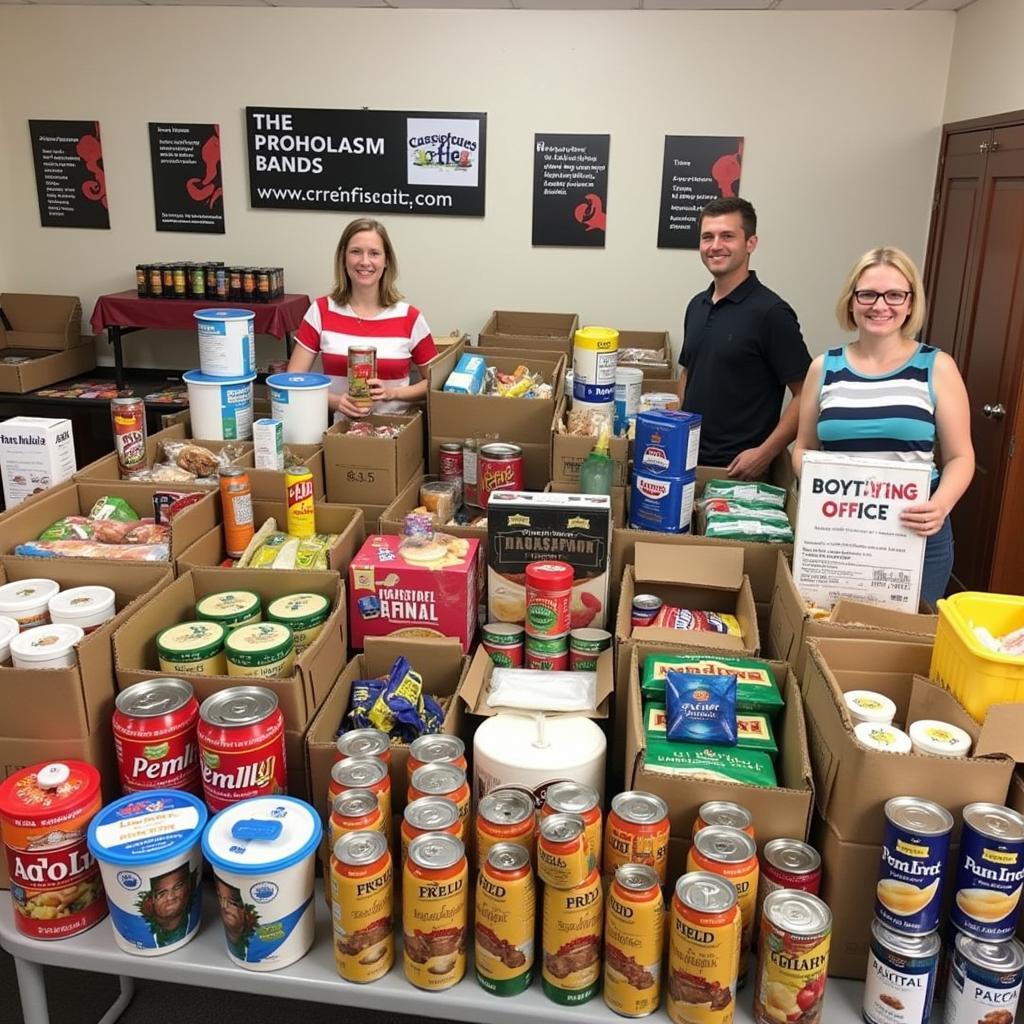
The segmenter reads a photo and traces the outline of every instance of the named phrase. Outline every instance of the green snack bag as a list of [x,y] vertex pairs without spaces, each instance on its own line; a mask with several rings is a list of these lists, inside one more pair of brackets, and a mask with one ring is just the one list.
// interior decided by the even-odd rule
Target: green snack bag
[[669,670],[673,669],[700,674],[717,675],[735,674],[737,678],[737,712],[762,713],[774,717],[784,705],[773,671],[765,662],[745,657],[710,654],[681,655],[653,654],[645,657],[641,679],[641,695],[644,700],[665,701],[665,678]]
[[[764,713],[737,713],[737,748],[760,751],[769,755],[774,763],[778,753],[778,748],[770,718]],[[663,702],[653,700],[644,705],[644,726],[646,742],[669,742],[667,736],[666,707]]]
[[695,778],[736,782],[766,788],[777,787],[777,780],[771,759],[767,753],[735,747],[678,743],[651,738],[645,752],[645,767]]
[[140,517],[130,505],[122,498],[110,496],[104,496],[96,502],[89,512],[89,518],[94,519],[127,522],[138,521]]
[[784,509],[786,501],[786,492],[783,488],[757,481],[742,481],[726,479],[712,479],[706,483],[701,502],[716,498],[722,498],[738,501],[762,503],[766,506]]
[[792,529],[788,523],[734,515],[730,513],[713,513],[701,517],[701,533],[706,537],[757,543],[791,544],[794,538]]

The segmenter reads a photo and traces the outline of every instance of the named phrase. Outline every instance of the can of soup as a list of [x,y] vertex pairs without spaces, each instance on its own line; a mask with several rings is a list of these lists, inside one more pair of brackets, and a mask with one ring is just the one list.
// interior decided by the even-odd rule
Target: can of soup
[[553,814],[541,818],[538,824],[537,857],[538,876],[546,885],[561,889],[571,889],[581,885],[597,864],[588,846],[584,822],[580,816],[572,814]]
[[985,942],[957,932],[952,945],[949,982],[946,992],[944,1024],[1014,1024],[1024,974],[1024,947],[1014,939],[998,943]]
[[664,903],[657,874],[649,865],[626,864],[617,869],[609,892],[605,911],[603,996],[606,1003],[614,1012],[626,1017],[646,1016],[658,1008],[660,1000],[660,980],[664,933]]
[[521,668],[524,662],[524,626],[519,624],[497,622],[484,625],[481,629],[481,645],[488,654],[496,666],[510,668]]
[[479,450],[477,499],[480,506],[486,509],[491,492],[498,490],[509,490],[522,491],[524,486],[524,474],[523,451],[519,445],[503,443],[494,443],[481,446]]
[[543,889],[543,961],[542,982],[545,995],[554,1002],[563,1005],[576,1005],[589,1001],[597,992],[600,983],[603,921],[602,886],[599,872],[595,868],[580,884],[572,888],[561,888],[548,884]]
[[481,865],[477,880],[475,907],[475,969],[478,982],[485,991],[501,996],[516,995],[530,986],[533,977],[536,892],[529,852],[521,846],[511,843],[498,843],[491,847]]
[[357,757],[375,757],[390,767],[391,761],[391,746],[389,734],[375,728],[369,727],[349,731],[339,736],[336,742],[335,762]]
[[425,734],[418,737],[410,744],[406,771],[410,775],[425,764],[434,763],[443,763],[452,764],[467,772],[464,742],[458,736],[441,734]]
[[454,764],[436,763],[422,766],[412,773],[406,798],[410,802],[424,796],[443,796],[453,801],[459,809],[461,828],[459,838],[464,844],[469,836],[470,791],[465,771]]
[[659,796],[641,791],[626,791],[613,797],[605,828],[602,869],[606,876],[612,874],[618,867],[627,863],[649,864],[655,868],[661,884],[665,884],[670,830],[667,805]]
[[862,1015],[866,1024],[891,1024],[895,1020],[903,1024],[928,1024],[934,995],[941,942],[937,932],[922,936],[904,935],[894,932],[875,919],[871,927],[871,943],[864,989]]

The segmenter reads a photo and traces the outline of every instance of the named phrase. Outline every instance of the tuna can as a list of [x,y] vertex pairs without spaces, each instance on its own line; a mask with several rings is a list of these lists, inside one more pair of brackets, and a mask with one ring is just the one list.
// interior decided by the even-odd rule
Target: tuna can
[[323,374],[311,373],[285,373],[269,375],[266,382],[271,397],[271,417],[282,422],[284,444],[320,444],[324,433],[328,426],[329,409],[328,400],[331,378]]
[[700,414],[665,410],[639,413],[636,420],[634,450],[635,470],[647,476],[678,478],[695,471],[698,460],[701,426]]
[[1024,947],[1014,939],[998,943],[984,942],[958,932],[953,941],[950,971],[943,1024],[1014,1024],[1024,974]]
[[527,564],[525,574],[526,600],[525,629],[527,637],[544,639],[563,638],[570,630],[572,589],[574,574],[573,567],[565,562],[555,561],[538,561]]
[[707,801],[700,806],[692,830],[693,837],[704,828],[711,826],[724,826],[734,828],[744,832],[752,838],[756,838],[752,816],[749,810],[734,802],[722,800]]
[[312,645],[322,631],[331,611],[331,601],[323,595],[315,593],[298,593],[287,595],[276,599],[267,606],[266,620],[287,626],[292,632],[296,658]]
[[496,622],[484,625],[481,630],[481,645],[496,666],[508,668],[521,668],[524,662],[524,626],[512,623]]
[[542,818],[555,814],[570,814],[580,816],[584,823],[590,856],[600,871],[603,848],[603,823],[599,792],[594,787],[581,783],[571,781],[555,782],[547,788],[541,810]]
[[634,529],[645,530],[653,532],[690,533],[696,483],[695,472],[691,471],[679,477],[660,477],[646,474],[636,470],[633,474],[630,498],[630,526]]
[[652,624],[663,606],[662,598],[652,594],[638,594],[633,597],[631,616],[631,624],[633,628],[648,626]]
[[353,757],[336,763],[332,766],[328,792],[328,801],[332,806],[336,797],[347,790],[358,789],[366,789],[374,793],[379,805],[384,824],[384,831],[390,844],[392,833],[392,795],[389,766],[375,757]]
[[613,797],[606,823],[602,866],[605,875],[613,874],[618,867],[627,863],[640,863],[655,867],[661,884],[665,884],[670,830],[667,805],[659,796],[642,791],[625,791]]
[[519,445],[503,443],[493,443],[480,446],[477,467],[477,502],[481,508],[487,508],[490,495],[493,491],[502,490],[522,491],[524,487],[524,474],[523,451]]
[[760,919],[764,900],[770,893],[782,889],[798,890],[818,894],[821,881],[821,859],[819,853],[808,844],[799,840],[787,838],[777,838],[766,843],[761,854],[761,867],[758,892],[756,921]]
[[536,808],[532,794],[525,790],[510,788],[492,791],[478,800],[475,818],[475,830],[477,862],[478,867],[483,865],[491,848],[500,843],[518,845],[525,849],[532,861],[536,855]]
[[183,790],[201,796],[202,788],[196,732],[199,715],[199,707],[190,684],[182,679],[164,678],[144,681],[130,686],[117,695],[112,726],[122,792],[126,794],[157,789]]
[[314,483],[312,471],[307,467],[298,467],[287,472],[285,477],[286,491],[286,531],[290,536],[304,538],[312,536],[316,532]]
[[403,875],[403,963],[406,979],[416,987],[430,991],[446,990],[457,984],[465,975],[468,916],[468,867],[463,844],[457,837],[444,833],[427,833],[411,840]]
[[228,675],[236,677],[278,679],[291,677],[294,666],[294,642],[291,631],[287,626],[272,622],[263,622],[239,627],[231,632],[225,641],[224,650]]
[[590,873],[596,869],[596,859],[589,848],[584,821],[579,815],[559,813],[541,817],[538,826],[537,857],[538,876],[548,886],[565,890],[575,888],[583,884]]
[[213,377],[240,377],[256,372],[254,329],[255,312],[241,309],[201,309],[193,313],[197,328],[201,373]]
[[579,886],[566,890],[549,884],[544,887],[542,920],[543,950],[542,984],[545,995],[554,1002],[563,1005],[577,1005],[588,1001],[596,995],[600,983],[603,921],[602,888],[600,875],[595,867]]
[[430,832],[447,833],[457,838],[461,835],[462,823],[458,806],[451,800],[445,797],[422,797],[406,804],[400,829],[401,851],[401,864],[403,869],[407,858],[409,844],[418,836]]
[[614,397],[615,411],[614,430],[617,435],[625,435],[638,414],[644,376],[642,369],[622,366],[616,368]]
[[481,865],[477,880],[475,906],[475,971],[478,982],[485,991],[498,996],[516,995],[529,987],[533,978],[536,893],[529,852],[521,846],[511,843],[499,843],[491,847]]
[[552,671],[567,671],[569,663],[568,634],[561,637],[549,638],[540,638],[527,636],[525,642],[525,668],[529,670]]
[[103,808],[91,821],[88,831],[89,849],[100,865],[117,945],[127,953],[154,957],[180,948],[197,935],[201,913],[202,834],[208,818],[207,809],[198,797],[173,789],[148,790],[143,799],[132,793]]
[[172,677],[183,674],[213,676],[222,676],[227,674],[223,648],[226,631],[219,623],[208,621],[192,621],[178,624],[160,632],[155,641],[160,669]]
[[388,734],[373,727],[349,730],[336,739],[335,761],[340,762],[352,758],[372,757],[380,760],[391,768],[391,742]]
[[867,1024],[928,1024],[932,1008],[941,942],[938,933],[919,936],[909,936],[893,932],[876,919],[871,924],[871,939],[863,999],[862,1017]]
[[20,769],[0,783],[0,829],[5,847],[15,927],[31,939],[63,939],[79,934],[103,919],[108,911],[99,867],[87,847],[87,827],[101,806],[100,773],[92,766],[82,761],[68,760]]
[[345,835],[334,844],[330,861],[330,880],[335,964],[340,977],[355,983],[369,983],[385,975],[393,965],[395,957],[393,926],[393,863],[386,838],[379,832],[358,831]]
[[596,671],[599,654],[611,648],[611,633],[605,630],[586,627],[571,630],[569,636],[569,670],[574,671]]
[[466,772],[468,768],[465,752],[465,743],[458,737],[453,735],[437,734],[425,734],[418,737],[410,744],[406,770],[410,775],[425,764],[438,763],[453,764]]
[[640,1017],[648,1015],[658,1008],[660,1001],[661,966],[665,929],[665,907],[657,875],[651,866],[627,864],[618,868],[608,895],[605,913],[603,998],[610,1009],[624,1017]]
[[332,848],[343,836],[356,832],[374,831],[380,833],[387,840],[384,821],[377,796],[368,789],[349,789],[339,793],[332,801],[328,823],[328,839]]
[[202,851],[212,868],[229,959],[240,967],[263,972],[285,968],[305,955],[313,945],[315,922],[313,898],[316,852],[322,837],[321,819],[314,809],[303,801],[282,794],[243,800],[213,816],[203,835]]
[[887,927],[902,934],[922,935],[938,929],[944,875],[947,865],[953,820],[949,811],[935,803],[915,797],[895,797],[885,803],[886,824],[875,903],[875,915]]
[[353,403],[362,408],[369,409],[372,403],[369,381],[377,378],[377,346],[367,345],[350,345],[347,354],[347,368],[348,394]]
[[469,835],[470,791],[466,776],[466,771],[454,764],[436,763],[423,765],[411,774],[407,796],[409,802],[424,796],[443,796],[453,801],[459,808],[461,827],[459,839],[465,843]]
[[576,331],[574,337],[572,368],[573,372],[573,401],[601,405],[614,403],[619,335],[617,330],[596,326],[587,326]]
[[200,599],[195,606],[197,620],[215,621],[228,630],[244,625],[260,622],[262,612],[260,596],[252,591],[235,590],[216,593]]
[[1014,935],[1021,910],[1020,901],[1024,876],[1024,817],[1009,808],[989,803],[971,803],[964,808],[962,829],[951,922],[960,931],[975,938],[990,942],[1004,941]]
[[253,408],[253,382],[256,377],[255,373],[229,378],[211,376],[196,368],[185,372],[181,377],[187,386],[193,437],[214,440],[249,441],[252,436]]

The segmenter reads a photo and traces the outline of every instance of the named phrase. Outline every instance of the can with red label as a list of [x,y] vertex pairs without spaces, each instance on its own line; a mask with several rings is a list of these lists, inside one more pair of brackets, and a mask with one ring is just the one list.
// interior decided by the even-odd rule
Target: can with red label
[[526,595],[525,629],[527,636],[535,638],[551,638],[567,636],[570,630],[572,584],[574,577],[573,567],[567,563],[559,561],[538,561],[527,564],[525,573]]
[[498,622],[485,624],[481,630],[481,645],[496,666],[507,668],[522,668],[524,661],[524,628],[521,624]]
[[111,417],[115,448],[120,476],[126,479],[139,474],[147,468],[147,445],[146,414],[144,401],[140,398],[130,397],[112,398],[111,405]]
[[493,443],[482,446],[479,451],[478,470],[478,503],[483,509],[487,507],[491,492],[498,490],[508,490],[521,491],[524,487],[524,469],[522,448],[518,445],[505,443]]
[[349,346],[347,356],[348,393],[351,400],[357,405],[363,408],[370,408],[372,404],[369,381],[377,377],[377,346],[366,345],[364,346]]
[[442,443],[439,448],[439,479],[443,482],[451,482],[457,485],[456,505],[458,509],[463,503],[463,447],[461,443]]
[[11,900],[17,929],[35,939],[64,939],[85,931],[106,916],[108,911],[98,864],[87,847],[87,830],[90,820],[101,809],[100,775],[97,769],[83,761],[69,760],[23,768],[0,783],[0,823],[11,884]]
[[113,719],[114,742],[123,794],[152,789],[178,789],[202,796],[202,787],[196,731],[199,717],[199,706],[189,682],[176,678],[160,678],[137,683],[120,692],[116,698]]
[[262,687],[242,686],[225,689],[209,697],[201,703],[197,735],[200,753],[204,799],[210,811],[215,813],[223,808],[252,797],[287,793],[284,729],[284,719],[275,693]]
[[561,637],[545,638],[527,637],[525,645],[525,668],[533,670],[556,671],[567,671],[569,664],[568,634]]

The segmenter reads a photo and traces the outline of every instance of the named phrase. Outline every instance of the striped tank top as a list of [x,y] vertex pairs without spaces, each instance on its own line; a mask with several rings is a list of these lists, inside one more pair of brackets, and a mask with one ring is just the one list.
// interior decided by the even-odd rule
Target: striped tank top
[[845,347],[828,350],[825,355],[819,396],[818,439],[822,450],[920,464],[933,464],[936,433],[935,418],[935,397],[932,376],[938,349],[922,343],[902,366],[882,376],[865,375],[855,370],[847,360]]

